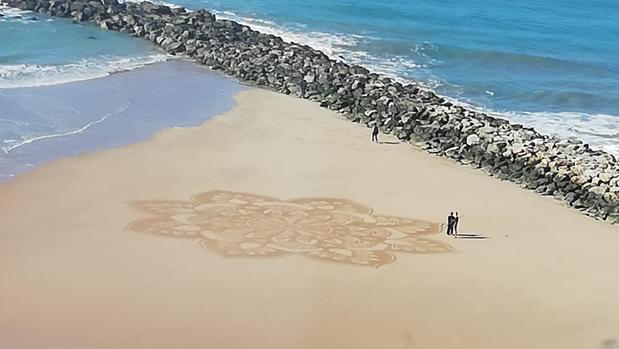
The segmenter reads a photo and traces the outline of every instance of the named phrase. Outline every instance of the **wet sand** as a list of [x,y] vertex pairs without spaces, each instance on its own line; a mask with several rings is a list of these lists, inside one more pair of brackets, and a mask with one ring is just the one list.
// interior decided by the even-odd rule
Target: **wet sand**
[[209,72],[203,67],[181,59],[152,64],[135,70],[114,73],[107,77],[46,86],[0,89],[0,182],[12,179],[15,175],[29,171],[36,166],[64,157],[85,153],[95,150],[112,148],[146,140],[159,130],[175,127],[198,126],[213,116],[230,110],[234,104],[233,95],[244,89],[242,85],[224,76]]
[[[595,221],[552,200],[440,158],[436,158],[381,134],[382,144],[371,144],[369,130],[309,102],[255,88],[238,93],[236,108],[196,128],[163,130],[146,142],[55,161],[0,186],[0,348],[520,348],[599,348],[619,337],[619,227]],[[451,210],[460,211],[460,239],[447,238],[437,227]]]

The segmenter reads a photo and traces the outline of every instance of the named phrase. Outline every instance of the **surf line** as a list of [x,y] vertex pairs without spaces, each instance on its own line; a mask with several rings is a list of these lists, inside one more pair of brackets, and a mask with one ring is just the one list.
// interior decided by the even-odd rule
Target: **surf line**
[[123,112],[128,109],[129,105],[128,104],[121,107],[117,110],[113,112],[104,115],[100,118],[94,121],[90,122],[83,126],[77,129],[63,133],[44,135],[27,139],[24,139],[19,143],[9,147],[3,147],[2,150],[5,154],[7,154],[12,151],[25,145],[30,144],[36,141],[47,139],[64,137],[73,135],[80,134],[89,128],[103,122],[112,116]]

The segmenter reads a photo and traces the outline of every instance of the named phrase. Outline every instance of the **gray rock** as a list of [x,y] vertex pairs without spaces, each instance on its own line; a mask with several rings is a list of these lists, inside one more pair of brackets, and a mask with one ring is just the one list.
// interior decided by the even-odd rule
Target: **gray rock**
[[600,186],[595,186],[590,188],[589,191],[591,193],[597,194],[598,195],[602,195],[608,191],[608,187],[606,185],[602,185]]
[[112,25],[110,21],[102,21],[100,24],[101,29],[110,30],[112,29]]
[[616,158],[602,151],[592,150],[588,145],[576,140],[563,140],[540,134],[533,129],[458,106],[430,91],[424,90],[413,84],[404,85],[359,66],[351,65],[331,59],[323,53],[306,46],[285,42],[281,38],[256,32],[231,20],[219,20],[205,9],[189,13],[184,9],[145,2],[135,3],[115,0],[6,0],[7,5],[54,16],[71,17],[76,21],[90,21],[104,29],[124,31],[136,36],[144,37],[172,54],[183,54],[201,63],[246,82],[267,87],[273,90],[289,94],[299,92],[298,82],[302,76],[308,83],[307,97],[324,107],[341,112],[351,121],[367,123],[379,122],[385,132],[390,132],[400,139],[419,144],[430,153],[451,158],[480,168],[491,175],[515,182],[546,195],[551,195],[593,216],[613,222],[619,221],[619,165]]

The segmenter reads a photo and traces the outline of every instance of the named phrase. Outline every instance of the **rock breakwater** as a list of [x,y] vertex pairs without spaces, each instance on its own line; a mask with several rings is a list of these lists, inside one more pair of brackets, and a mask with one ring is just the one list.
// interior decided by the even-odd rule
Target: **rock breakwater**
[[104,29],[125,32],[151,41],[172,55],[184,55],[215,70],[222,71],[243,81],[266,87],[285,94],[300,94],[299,82],[303,77],[308,82],[306,96],[324,107],[340,112],[350,120],[370,125],[376,122],[384,132],[393,134],[402,140],[413,142],[430,153],[451,158],[461,163],[479,168],[496,177],[514,182],[545,195],[551,195],[571,206],[593,217],[615,223],[619,223],[619,168],[617,159],[611,154],[593,149],[579,140],[564,140],[540,134],[532,128],[516,124],[456,105],[432,92],[411,84],[406,85],[358,66],[337,61],[308,46],[286,42],[279,37],[260,33],[233,21],[218,19],[206,10],[189,12],[184,9],[145,2],[135,3],[120,3],[115,0],[3,0],[7,5],[48,15],[71,18],[78,22],[92,22]]

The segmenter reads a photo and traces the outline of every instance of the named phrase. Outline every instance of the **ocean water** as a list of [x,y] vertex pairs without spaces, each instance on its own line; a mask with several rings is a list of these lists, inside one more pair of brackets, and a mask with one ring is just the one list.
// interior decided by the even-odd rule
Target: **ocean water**
[[[212,10],[220,17],[234,19],[261,31],[279,35],[288,40],[312,45],[337,59],[362,65],[405,81],[414,81],[438,93],[475,108],[535,127],[541,132],[562,137],[577,137],[596,147],[619,155],[619,26],[619,0],[576,0],[521,0],[514,2],[494,0],[392,0],[388,1],[362,0],[171,0],[190,9],[206,8]],[[120,34],[105,32],[88,25],[75,25],[66,20],[42,18],[32,21],[31,14],[0,8],[0,48],[0,89],[60,83],[106,75],[110,71],[133,68],[165,58],[148,43]],[[6,124],[0,119],[0,142],[7,142]],[[11,122],[19,122],[19,116],[3,115]]]

